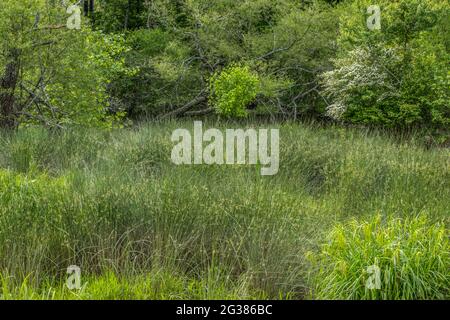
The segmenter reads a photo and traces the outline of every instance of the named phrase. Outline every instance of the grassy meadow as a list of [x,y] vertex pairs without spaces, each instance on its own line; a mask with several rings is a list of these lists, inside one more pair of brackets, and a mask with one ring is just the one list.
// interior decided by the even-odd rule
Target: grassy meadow
[[[426,149],[414,136],[399,141],[382,132],[296,123],[272,126],[280,129],[280,170],[276,176],[261,176],[258,166],[175,166],[170,159],[173,143],[169,140],[175,128],[193,128],[190,121],[145,124],[133,128],[104,131],[97,129],[72,129],[59,132],[30,127],[0,134],[0,299],[365,299],[450,299],[450,266],[448,229],[450,208],[450,175],[449,148]],[[366,267],[379,263],[382,275],[382,287],[376,294],[364,287]],[[69,265],[81,266],[83,286],[81,290],[70,290],[65,286]],[[204,126],[223,129],[244,126],[240,124],[209,121]]]

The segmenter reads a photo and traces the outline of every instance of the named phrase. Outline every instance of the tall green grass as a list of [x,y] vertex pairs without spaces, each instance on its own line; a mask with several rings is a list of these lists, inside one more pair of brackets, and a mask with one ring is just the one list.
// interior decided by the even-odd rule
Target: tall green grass
[[320,271],[314,275],[316,287],[313,294],[315,298],[324,299],[375,299],[398,300],[435,299],[450,299],[450,246],[449,235],[443,224],[431,224],[424,215],[412,218],[401,219],[385,218],[377,215],[371,221],[361,223],[355,220],[346,224],[340,224],[334,227],[328,239],[328,243],[324,244],[315,262]]
[[[125,286],[127,280],[151,278],[156,270],[176,279],[186,279],[181,283],[199,283],[209,289],[208,279],[213,275],[215,284],[223,284],[220,293],[211,295],[204,291],[191,297],[240,298],[256,297],[279,298],[308,298],[312,287],[308,280],[311,269],[306,252],[317,252],[333,226],[352,218],[364,221],[378,213],[385,217],[407,218],[426,213],[430,224],[448,219],[450,198],[449,151],[444,149],[425,150],[413,141],[399,143],[382,134],[310,125],[288,124],[280,125],[280,171],[276,176],[262,177],[258,168],[250,166],[176,166],[171,163],[171,133],[177,127],[192,127],[192,122],[170,122],[159,124],[144,124],[137,128],[106,132],[97,130],[75,129],[58,132],[50,132],[37,128],[22,129],[13,134],[0,133],[0,272],[9,285],[4,286],[4,297],[30,297],[19,292],[22,286],[38,298],[48,292],[58,292],[67,277],[66,268],[70,265],[80,265],[83,276],[93,279],[111,279],[106,275],[114,274],[119,280],[116,285]],[[243,124],[208,122],[204,127],[232,128]],[[179,287],[169,287],[164,296],[178,297]],[[87,292],[95,281],[87,283]]]

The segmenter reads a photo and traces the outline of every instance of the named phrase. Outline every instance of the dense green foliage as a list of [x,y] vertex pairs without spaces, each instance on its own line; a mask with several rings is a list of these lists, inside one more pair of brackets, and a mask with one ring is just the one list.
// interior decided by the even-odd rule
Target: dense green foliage
[[[193,126],[189,121],[145,125],[138,129],[122,129],[109,132],[94,130],[69,130],[56,135],[41,129],[24,129],[13,135],[1,135],[0,144],[0,271],[8,285],[1,289],[6,296],[19,297],[21,285],[41,297],[53,289],[69,298],[75,296],[62,288],[67,277],[65,270],[71,264],[80,265],[83,280],[89,282],[83,297],[120,297],[117,293],[123,288],[125,297],[186,297],[245,298],[249,297],[294,298],[308,297],[316,285],[309,282],[310,263],[306,258],[309,252],[320,253],[320,246],[336,223],[356,218],[361,225],[377,213],[385,219],[405,219],[427,213],[428,220],[422,230],[434,230],[432,225],[444,219],[448,224],[449,192],[448,150],[424,150],[415,141],[397,143],[383,134],[368,134],[357,131],[292,124],[281,125],[280,170],[276,176],[262,177],[258,168],[251,166],[176,166],[170,161],[171,133],[175,128]],[[379,231],[381,253],[385,242],[399,235],[407,236],[407,229],[391,230],[397,222],[388,222],[388,228],[380,227]],[[355,234],[346,235],[349,248],[340,253],[364,253],[366,243]],[[400,244],[408,258],[421,248],[412,246],[412,238],[399,238]],[[145,282],[141,285],[134,284],[140,277],[149,278],[163,273],[167,285]],[[231,128],[242,124],[210,122],[205,127]],[[444,262],[449,252],[436,250],[432,253]],[[426,231],[417,235],[435,244],[435,235],[426,236]],[[364,274],[355,273],[348,281],[359,281]],[[99,283],[104,283],[109,289],[100,294]],[[428,262],[431,250],[421,250]],[[355,257],[355,263],[364,264],[363,258]],[[254,121],[246,120],[251,128],[255,126]],[[119,280],[106,276],[113,272]],[[191,282],[193,287],[179,289]],[[430,265],[427,270],[440,271]],[[416,297],[426,297],[418,291]],[[371,246],[378,248],[376,241]]]
[[[314,297],[321,299],[378,299],[391,300],[448,299],[450,295],[450,274],[448,270],[450,263],[450,244],[448,232],[444,225],[434,225],[429,222],[425,215],[403,220],[387,217],[386,220],[376,215],[371,221],[361,223],[355,220],[348,224],[335,226],[329,236],[328,243],[324,245],[316,263],[319,265],[320,270],[316,276],[317,286]],[[380,290],[373,290],[364,285],[368,282],[367,270],[372,265],[379,269],[379,275],[373,274],[373,283],[379,282]]]
[[[319,2],[309,5],[301,4],[301,1],[286,0],[274,2],[269,0],[247,1],[222,0],[218,1],[153,1],[148,10],[147,23],[129,34],[134,49],[127,61],[141,70],[139,74],[116,87],[118,95],[132,114],[160,114],[181,108],[199,96],[209,97],[209,79],[215,74],[235,63],[247,65],[260,78],[261,86],[257,101],[259,108],[265,112],[278,112],[295,117],[299,114],[319,114],[325,106],[318,90],[318,74],[331,66],[331,58],[335,49],[334,42],[338,23],[336,15],[329,5]],[[198,110],[207,110],[207,103],[201,99],[191,107]],[[141,88],[131,93],[128,86]]]
[[47,0],[32,0],[20,1],[4,0],[0,9],[0,33],[2,37],[0,44],[0,77],[2,81],[0,121],[14,127],[20,124],[39,123],[52,127],[70,124],[79,124],[91,126],[110,126],[123,116],[122,109],[115,112],[108,112],[109,102],[107,87],[115,79],[123,75],[131,75],[134,70],[127,70],[122,56],[127,50],[123,38],[118,35],[107,35],[93,31],[85,23],[81,30],[65,30],[66,22],[69,16],[61,5],[48,6]]
[[[139,66],[141,73],[116,86],[117,94],[131,114],[157,114],[179,109],[175,114],[190,113],[189,109],[208,110],[204,99],[196,99],[200,96],[208,97],[209,86],[208,78],[235,63],[243,63],[257,73],[261,83],[256,112],[279,113],[285,117],[312,116],[365,124],[405,128],[419,125],[433,127],[447,128],[449,124],[449,23],[449,2],[440,0],[380,1],[381,13],[381,30],[369,30],[366,21],[369,17],[366,9],[373,3],[363,0],[337,2],[285,0],[275,2],[268,0],[172,1],[158,0],[146,4],[127,6],[123,0],[118,8],[112,3],[105,6],[98,27],[113,31],[133,29],[128,33],[135,49],[128,60],[134,66]],[[137,86],[141,89],[130,93],[130,87]],[[132,16],[132,27],[125,27]],[[115,21],[115,27],[105,21]],[[167,90],[174,93],[168,97]]]
[[335,62],[335,69],[324,74],[325,91],[331,99],[332,103],[329,107],[329,114],[336,118],[364,124],[379,124],[398,127],[405,127],[418,124],[432,126],[448,126],[450,122],[450,72],[448,66],[450,59],[449,2],[439,0],[413,0],[391,1],[378,1],[382,12],[381,29],[376,31],[370,31],[362,20],[359,13],[370,5],[372,1],[357,1],[344,5],[346,9],[341,21],[338,58]]
[[259,78],[251,73],[248,67],[236,66],[232,66],[214,75],[211,79],[211,88],[210,90],[212,94],[210,101],[217,110],[219,114],[230,117],[245,117],[247,114],[246,108],[256,97],[259,91]]
[[[14,89],[14,112],[2,115],[17,123],[38,122],[51,126],[70,123],[109,126],[124,116],[139,119],[145,116],[158,117],[193,115],[214,112],[240,117],[248,112],[249,103],[257,114],[275,114],[286,118],[313,117],[362,124],[406,128],[417,126],[445,129],[449,127],[449,18],[450,6],[447,0],[381,1],[381,30],[369,30],[366,21],[370,16],[366,11],[372,3],[367,0],[329,1],[319,0],[245,0],[241,1],[227,0],[160,0],[148,1],[126,0],[96,1],[95,12],[83,18],[82,31],[61,29],[68,17],[65,8],[55,0],[17,1],[8,0],[0,11],[0,33],[4,35],[0,58],[0,68],[6,76],[10,63],[16,63],[21,77]],[[233,107],[236,112],[223,111],[225,107],[211,87],[211,79],[234,65],[244,65],[260,82],[257,96]]]

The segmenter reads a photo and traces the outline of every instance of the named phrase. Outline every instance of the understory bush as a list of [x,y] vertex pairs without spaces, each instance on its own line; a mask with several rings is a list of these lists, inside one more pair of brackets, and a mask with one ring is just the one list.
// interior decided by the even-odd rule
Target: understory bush
[[257,76],[251,72],[249,66],[243,66],[233,65],[220,72],[216,73],[211,79],[211,89],[212,95],[210,99],[212,104],[216,109],[217,113],[229,117],[245,117],[247,114],[246,107],[256,98],[259,88],[259,80]]

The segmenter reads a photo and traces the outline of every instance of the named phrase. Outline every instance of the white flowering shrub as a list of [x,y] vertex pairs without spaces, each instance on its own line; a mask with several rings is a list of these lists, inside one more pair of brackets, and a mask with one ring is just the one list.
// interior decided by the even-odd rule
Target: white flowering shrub
[[334,69],[322,74],[323,93],[328,101],[327,115],[335,119],[356,123],[397,127],[409,127],[417,125],[423,125],[436,128],[445,127],[450,124],[449,88],[450,82],[450,74],[448,70],[449,53],[447,48],[450,40],[448,34],[448,5],[439,0],[402,0],[396,1],[380,0],[378,4],[380,9],[381,21],[379,28],[370,28],[364,23],[367,17],[366,12],[372,3],[370,0],[362,0],[357,2],[347,2],[343,4],[343,12],[340,22],[340,30],[337,41],[339,47],[338,57],[334,62]]
[[322,74],[322,83],[324,87],[323,92],[333,103],[327,107],[327,115],[337,120],[344,119],[346,112],[353,112],[363,106],[365,113],[377,113],[373,106],[389,102],[398,97],[398,92],[400,84],[398,80],[390,70],[401,61],[394,49],[382,49],[375,55],[369,48],[359,47],[349,52],[345,57],[335,60],[335,69],[326,73]]

